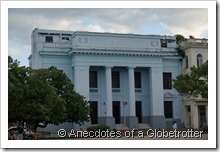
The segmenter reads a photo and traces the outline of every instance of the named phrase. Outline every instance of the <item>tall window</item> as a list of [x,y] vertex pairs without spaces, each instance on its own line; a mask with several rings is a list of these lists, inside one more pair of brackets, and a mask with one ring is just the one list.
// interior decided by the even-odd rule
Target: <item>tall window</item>
[[45,42],[48,43],[53,43],[53,36],[46,36],[45,38]]
[[97,75],[97,71],[90,71],[89,79],[90,83],[90,88],[98,88],[98,83],[97,78],[98,80]]
[[172,101],[164,101],[164,112],[165,118],[173,118],[173,110]]
[[134,73],[135,75],[135,88],[141,88],[141,72],[136,72]]
[[188,65],[188,57],[189,56],[185,55],[185,60],[186,64],[185,62],[186,66],[185,64],[186,68],[190,67]]
[[172,74],[170,73],[163,73],[163,88],[166,89],[172,89]]
[[203,56],[200,54],[198,54],[197,57],[197,67],[200,67],[202,65],[203,61]]
[[112,71],[112,88],[120,88],[120,75],[119,71]]

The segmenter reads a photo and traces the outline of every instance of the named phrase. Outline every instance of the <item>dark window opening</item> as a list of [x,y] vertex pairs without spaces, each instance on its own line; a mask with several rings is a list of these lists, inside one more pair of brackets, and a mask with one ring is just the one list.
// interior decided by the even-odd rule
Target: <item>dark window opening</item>
[[120,75],[119,71],[113,71],[112,74],[112,88],[120,88]]
[[164,112],[165,118],[173,118],[173,112],[172,101],[164,101]]
[[89,83],[90,87],[91,88],[97,88],[98,86],[97,75],[97,71],[90,71],[89,78],[90,85]]
[[202,65],[203,59],[202,55],[200,54],[198,54],[197,57],[197,67],[200,67]]
[[161,40],[161,47],[167,47],[167,41],[165,40]]
[[46,36],[45,38],[45,42],[48,43],[53,43],[53,36]]
[[163,88],[166,89],[172,89],[172,77],[171,73],[163,73]]
[[185,56],[186,68],[188,68],[188,56],[187,55]]
[[62,40],[69,40],[69,37],[62,37]]
[[134,73],[135,75],[135,88],[141,88],[141,72],[136,72]]

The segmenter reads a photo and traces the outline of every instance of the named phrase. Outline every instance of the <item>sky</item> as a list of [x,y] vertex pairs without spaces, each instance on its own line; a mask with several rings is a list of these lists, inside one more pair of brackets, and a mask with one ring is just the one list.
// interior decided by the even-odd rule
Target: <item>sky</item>
[[31,53],[31,33],[36,28],[42,29],[74,31],[79,30],[95,32],[129,33],[140,34],[144,34],[171,35],[180,34],[187,38],[191,35],[197,38],[208,38],[208,8],[142,8],[140,9],[132,8],[59,8],[10,8],[8,10],[8,53],[13,59],[17,59],[19,61],[21,66],[28,66],[28,58]]

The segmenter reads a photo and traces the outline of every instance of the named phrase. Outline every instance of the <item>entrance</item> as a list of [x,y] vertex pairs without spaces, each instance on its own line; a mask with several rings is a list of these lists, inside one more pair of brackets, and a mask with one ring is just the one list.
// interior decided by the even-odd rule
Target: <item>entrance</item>
[[115,119],[115,124],[120,124],[120,101],[113,101],[113,116]]
[[142,102],[140,101],[136,101],[136,115],[138,119],[138,123],[142,123]]
[[198,106],[199,118],[199,124],[201,128],[201,126],[205,121],[207,124],[206,120],[207,122],[206,117],[206,110],[205,112],[206,108],[205,105],[200,105]]
[[90,116],[91,120],[91,124],[98,124],[98,102],[96,101],[91,101],[90,104],[91,113]]

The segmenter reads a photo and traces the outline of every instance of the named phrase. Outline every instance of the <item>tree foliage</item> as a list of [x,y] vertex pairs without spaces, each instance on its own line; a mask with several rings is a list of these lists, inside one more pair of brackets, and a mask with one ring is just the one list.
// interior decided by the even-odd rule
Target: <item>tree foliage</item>
[[82,123],[89,120],[90,109],[88,103],[84,97],[74,91],[74,87],[72,83],[65,74],[60,71],[55,67],[51,67],[47,69],[34,69],[27,67],[19,67],[19,62],[9,57],[8,60],[8,75],[9,79],[8,84],[8,102],[9,122],[24,121],[31,125],[35,125],[41,122],[48,124],[48,123],[57,125],[64,122],[69,122]]
[[178,45],[176,49],[179,56],[180,55],[182,57],[186,56],[185,55],[185,52],[181,49],[180,44],[180,43],[185,40],[187,39],[183,36],[179,34],[177,34],[176,36],[175,34],[176,40],[177,45]]
[[191,69],[191,71],[189,74],[183,75],[183,74],[176,77],[176,80],[173,80],[174,84],[174,88],[181,94],[183,95],[197,97],[201,96],[203,98],[208,99],[208,61],[206,61],[203,65],[197,68],[194,65]]
[[176,39],[176,42],[178,45],[183,41],[187,39],[183,36],[179,34],[177,34],[175,35]]

